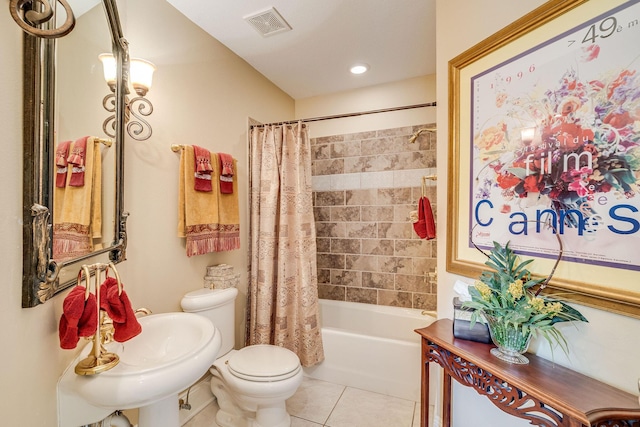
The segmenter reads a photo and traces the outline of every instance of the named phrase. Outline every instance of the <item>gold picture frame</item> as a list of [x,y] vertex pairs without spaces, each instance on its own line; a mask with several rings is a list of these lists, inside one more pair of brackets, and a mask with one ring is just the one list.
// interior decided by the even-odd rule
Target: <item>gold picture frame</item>
[[[474,116],[478,111],[478,106],[473,106],[472,99],[477,88],[473,84],[473,79],[499,67],[515,58],[523,58],[536,50],[551,46],[550,40],[559,40],[562,35],[580,33],[583,45],[594,44],[596,37],[612,36],[622,40],[624,36],[618,36],[633,27],[636,35],[640,29],[633,26],[638,22],[633,14],[619,15],[617,20],[604,18],[611,12],[640,7],[640,0],[551,0],[449,61],[449,111],[448,214],[446,267],[449,272],[468,277],[478,277],[483,269],[486,258],[471,245],[473,201],[473,158]],[[640,269],[617,268],[595,262],[564,262],[560,263],[546,291],[566,300],[629,316],[640,318]],[[533,257],[536,261],[530,265],[533,273],[540,276],[547,276],[553,267],[554,257],[537,256],[525,251],[525,255]],[[640,232],[629,235],[620,234],[620,244],[639,252]],[[628,222],[640,223],[635,217]]]

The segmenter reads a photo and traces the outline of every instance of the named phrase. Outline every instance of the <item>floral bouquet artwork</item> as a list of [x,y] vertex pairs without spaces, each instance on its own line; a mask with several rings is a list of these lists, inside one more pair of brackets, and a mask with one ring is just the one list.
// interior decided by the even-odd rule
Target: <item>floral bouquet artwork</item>
[[[504,203],[500,208],[502,213],[507,214],[517,206],[528,205],[545,206],[556,212],[580,212],[586,219],[596,214],[591,202],[597,194],[609,194],[619,200],[632,199],[637,192],[637,176],[640,171],[640,74],[631,68],[603,73],[598,79],[584,81],[576,69],[570,68],[560,77],[555,87],[526,96],[509,97],[498,90],[495,95],[495,106],[505,113],[502,119],[489,123],[475,134],[473,144],[476,159],[482,167],[476,171],[475,199],[490,199],[497,189]],[[595,60],[599,52],[598,44],[594,44],[584,49],[582,60],[586,62]],[[562,217],[566,227],[576,227],[585,223],[576,215],[567,215]]]
[[497,348],[490,349],[492,354],[502,360],[517,364],[525,364],[530,361],[521,353],[526,352],[532,337],[541,336],[547,340],[553,349],[556,343],[568,354],[567,342],[562,333],[554,325],[559,322],[574,321],[588,321],[580,312],[561,301],[539,294],[553,274],[546,278],[533,278],[527,267],[534,259],[523,261],[511,250],[508,243],[504,246],[494,241],[494,246],[485,263],[492,271],[483,271],[475,285],[468,287],[472,300],[464,303],[465,307],[475,309],[471,319],[472,325],[483,316],[487,322],[492,339]]

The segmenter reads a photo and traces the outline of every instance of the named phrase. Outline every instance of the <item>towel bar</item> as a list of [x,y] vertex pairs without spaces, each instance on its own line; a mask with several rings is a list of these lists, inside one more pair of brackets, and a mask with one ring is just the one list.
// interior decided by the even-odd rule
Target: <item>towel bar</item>
[[95,138],[94,139],[94,143],[101,143],[107,147],[111,147],[113,142],[111,139]]

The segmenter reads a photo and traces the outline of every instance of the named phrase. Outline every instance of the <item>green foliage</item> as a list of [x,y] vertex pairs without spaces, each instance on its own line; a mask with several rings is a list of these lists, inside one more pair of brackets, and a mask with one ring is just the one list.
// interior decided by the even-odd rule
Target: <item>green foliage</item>
[[534,288],[542,284],[545,279],[541,278],[533,278],[527,267],[533,260],[520,261],[519,257],[510,249],[508,242],[504,247],[494,241],[494,247],[485,263],[493,271],[483,271],[475,285],[468,288],[473,301],[464,302],[464,306],[475,309],[472,318],[473,324],[483,315],[492,316],[531,332],[534,336],[540,335],[546,339],[553,349],[553,343],[557,344],[566,352],[568,351],[565,338],[560,331],[555,328],[555,323],[567,321],[588,321],[582,314],[562,301],[540,295],[536,296]]

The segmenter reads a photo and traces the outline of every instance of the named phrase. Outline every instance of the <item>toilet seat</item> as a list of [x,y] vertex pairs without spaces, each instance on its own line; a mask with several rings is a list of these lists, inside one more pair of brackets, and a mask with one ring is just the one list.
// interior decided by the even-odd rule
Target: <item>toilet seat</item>
[[291,351],[285,348],[273,345],[252,345],[241,349],[233,353],[226,362],[229,372],[234,376],[238,378],[254,382],[269,382],[285,380],[292,377],[298,373],[301,368],[299,359],[297,355]]

